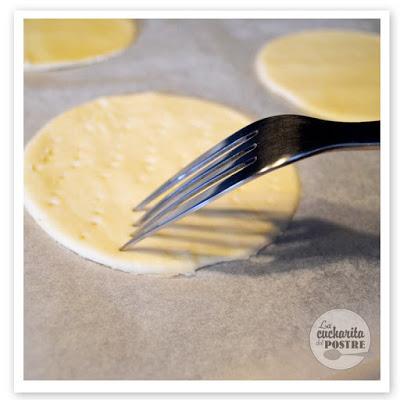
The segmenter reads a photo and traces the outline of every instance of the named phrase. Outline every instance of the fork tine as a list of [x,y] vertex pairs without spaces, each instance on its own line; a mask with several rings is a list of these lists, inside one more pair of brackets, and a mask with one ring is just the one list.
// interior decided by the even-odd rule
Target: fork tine
[[242,164],[242,168],[232,175],[227,177],[217,184],[205,190],[190,198],[182,204],[174,209],[169,213],[155,223],[151,224],[150,226],[142,227],[135,233],[131,239],[120,248],[121,251],[125,251],[130,246],[140,241],[179,219],[203,207],[213,200],[232,190],[237,187],[242,185],[251,179],[255,177],[253,174],[252,164],[256,162],[257,157],[253,157],[253,158]]
[[[259,131],[255,130],[248,133],[244,133],[244,129],[242,129],[220,142],[209,150],[207,151],[190,163],[159,187],[134,208],[134,210],[141,210],[149,203],[195,171],[220,157],[227,152],[252,138]],[[244,128],[247,132],[248,127]]]
[[170,212],[195,196],[221,181],[221,180],[226,178],[244,168],[251,158],[245,154],[239,159],[232,163],[231,165],[215,174],[211,175],[208,179],[204,180],[199,184],[193,188],[173,198],[169,205],[165,207],[161,210],[148,221],[141,225],[140,229],[144,229],[145,230],[153,224],[156,219],[161,219]]
[[159,215],[161,211],[171,204],[172,202],[176,202],[194,188],[211,179],[212,176],[216,176],[222,169],[230,165],[232,166],[235,161],[243,157],[253,151],[258,145],[254,142],[250,143],[247,140],[246,142],[235,148],[227,154],[218,162],[214,164],[210,164],[173,191],[156,204],[141,217],[138,223],[139,227],[142,224],[155,218]]

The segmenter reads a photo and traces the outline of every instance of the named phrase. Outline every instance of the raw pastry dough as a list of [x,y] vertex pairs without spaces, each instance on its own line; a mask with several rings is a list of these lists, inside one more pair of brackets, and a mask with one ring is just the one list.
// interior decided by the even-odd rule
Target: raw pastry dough
[[136,27],[134,22],[129,20],[107,19],[27,19],[24,23],[24,56],[25,64],[29,66],[56,66],[80,62],[86,62],[111,55],[128,47],[136,35]]
[[258,54],[256,64],[258,74],[262,82],[271,89],[292,101],[309,114],[326,119],[349,121],[380,120],[380,39],[378,35],[351,31],[324,31],[310,31],[281,37],[266,44]]
[[25,175],[26,207],[41,227],[60,243],[84,257],[121,270],[138,273],[164,273],[168,274],[189,273],[198,267],[230,259],[245,258],[270,242],[286,224],[296,209],[299,196],[299,182],[295,167],[289,166],[257,179],[222,197],[204,209],[183,219],[174,225],[139,243],[130,251],[122,252],[118,250],[134,230],[133,224],[141,214],[132,212],[132,208],[157,187],[193,159],[224,138],[250,122],[249,118],[234,110],[218,104],[192,98],[153,93],[143,93],[128,96],[101,98],[68,111],[48,123],[29,143],[25,152]]

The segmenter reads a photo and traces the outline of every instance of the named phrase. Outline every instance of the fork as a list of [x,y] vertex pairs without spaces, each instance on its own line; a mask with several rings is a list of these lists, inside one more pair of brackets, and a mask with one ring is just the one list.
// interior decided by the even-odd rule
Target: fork
[[144,210],[147,205],[157,199],[156,204],[146,212],[135,225],[137,229],[130,240],[120,248],[121,252],[127,250],[133,245],[179,219],[197,210],[230,191],[260,176],[310,156],[330,150],[376,147],[380,145],[380,121],[358,122],[338,122],[297,115],[278,115],[259,120],[239,130],[200,156],[159,187],[139,204],[133,211]]

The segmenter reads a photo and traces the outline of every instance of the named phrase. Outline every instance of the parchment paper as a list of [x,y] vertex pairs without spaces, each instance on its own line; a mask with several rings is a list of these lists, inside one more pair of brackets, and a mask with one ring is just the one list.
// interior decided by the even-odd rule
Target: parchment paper
[[[25,379],[379,379],[379,254],[379,153],[370,152],[340,152],[313,157],[298,164],[303,187],[301,204],[291,225],[275,243],[247,261],[223,263],[200,270],[192,277],[165,278],[133,275],[113,270],[83,259],[59,245],[42,231],[27,214],[25,222]],[[100,96],[151,90],[197,96],[221,102],[259,118],[281,113],[300,112],[265,89],[256,78],[253,65],[257,50],[268,40],[285,33],[316,27],[340,27],[379,32],[379,21],[368,20],[145,20],[140,22],[140,32],[137,42],[123,54],[110,60],[82,68],[25,75],[25,137],[26,141],[50,119],[69,108]],[[346,371],[336,371],[319,364],[310,350],[309,335],[312,324],[321,314],[333,308],[344,308],[354,311],[364,318],[371,330],[371,354],[356,367]]]

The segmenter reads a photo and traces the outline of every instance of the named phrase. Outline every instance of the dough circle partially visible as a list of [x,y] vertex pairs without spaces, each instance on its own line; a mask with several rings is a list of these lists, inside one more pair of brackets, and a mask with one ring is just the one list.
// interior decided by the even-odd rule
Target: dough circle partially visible
[[86,258],[111,267],[135,273],[187,274],[202,266],[222,261],[247,257],[270,242],[284,228],[296,209],[299,197],[299,181],[295,166],[289,166],[257,179],[220,198],[205,208],[137,244],[132,251],[119,252],[119,247],[129,239],[134,230],[133,224],[141,214],[131,209],[168,178],[192,160],[227,136],[250,122],[248,117],[237,111],[219,104],[193,98],[154,93],[141,93],[127,96],[101,98],[70,110],[52,120],[34,136],[25,149],[25,201],[27,209],[42,228],[63,245]]
[[136,37],[136,25],[134,21],[121,19],[26,19],[24,23],[24,60],[26,68],[35,69],[65,66],[89,62],[111,56],[127,48]]
[[256,68],[260,79],[267,87],[291,101],[307,113],[317,117],[334,120],[351,121],[380,120],[380,39],[378,35],[352,31],[317,30],[298,33],[278,38],[266,44],[259,53],[256,60]]

